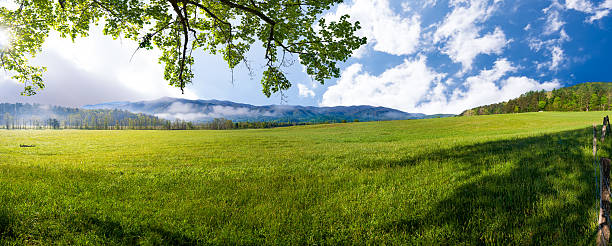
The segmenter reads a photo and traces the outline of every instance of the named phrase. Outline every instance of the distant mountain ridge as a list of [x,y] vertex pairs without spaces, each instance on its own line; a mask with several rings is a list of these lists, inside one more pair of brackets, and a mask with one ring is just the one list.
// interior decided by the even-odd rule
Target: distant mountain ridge
[[256,106],[247,104],[216,100],[194,100],[164,97],[156,100],[133,102],[113,102],[83,106],[84,109],[121,109],[136,113],[144,113],[171,120],[176,119],[198,122],[207,122],[219,117],[234,121],[281,121],[302,122],[347,121],[357,120],[362,121],[373,121],[419,119],[437,117],[443,117],[452,115],[437,115],[431,116],[418,113],[407,113],[399,110],[382,107],[368,106],[346,106],[326,107],[279,105]]

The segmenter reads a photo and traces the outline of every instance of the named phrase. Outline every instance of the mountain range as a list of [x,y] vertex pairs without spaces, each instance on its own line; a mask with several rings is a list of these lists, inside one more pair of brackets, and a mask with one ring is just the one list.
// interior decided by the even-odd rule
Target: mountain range
[[134,102],[113,102],[82,106],[86,109],[115,109],[126,110],[131,112],[148,114],[171,120],[178,119],[196,122],[207,122],[219,117],[234,121],[270,121],[297,122],[352,121],[373,121],[396,120],[417,119],[452,116],[453,115],[428,115],[417,113],[408,113],[398,110],[383,107],[367,106],[348,106],[326,107],[279,105],[256,106],[228,101],[212,100],[192,100],[166,97],[155,100]]

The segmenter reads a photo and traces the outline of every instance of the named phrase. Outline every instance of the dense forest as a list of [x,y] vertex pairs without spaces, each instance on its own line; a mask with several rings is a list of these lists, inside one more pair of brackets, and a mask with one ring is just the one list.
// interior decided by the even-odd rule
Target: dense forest
[[515,99],[504,102],[478,107],[464,111],[461,115],[465,116],[474,115],[482,115],[546,111],[596,111],[609,110],[612,103],[612,83],[598,82],[591,82],[589,83],[584,83],[551,91],[531,91],[526,93]]
[[[272,121],[266,122],[262,121],[254,122],[234,122],[220,117],[209,122],[197,123],[181,120],[168,120],[146,114],[134,113],[125,110],[111,109],[84,109],[45,105],[16,103],[17,104],[0,103],[0,129],[79,129],[102,130],[122,130],[126,129],[143,130],[198,130],[202,129],[219,130],[238,129],[282,127],[298,125],[315,124],[311,123],[280,122]],[[331,123],[328,121],[321,123]]]
[[157,117],[144,114],[136,114],[122,110],[86,110],[75,108],[34,104],[14,103],[16,104],[0,103],[0,128],[9,129],[115,129],[161,129],[171,127],[183,122],[171,122]]

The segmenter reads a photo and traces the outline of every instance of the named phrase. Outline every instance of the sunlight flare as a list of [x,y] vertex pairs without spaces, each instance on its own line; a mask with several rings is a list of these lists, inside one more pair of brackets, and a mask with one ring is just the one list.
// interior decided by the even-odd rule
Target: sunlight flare
[[10,36],[9,32],[5,29],[0,29],[0,50],[3,50],[10,46],[11,39],[10,41]]

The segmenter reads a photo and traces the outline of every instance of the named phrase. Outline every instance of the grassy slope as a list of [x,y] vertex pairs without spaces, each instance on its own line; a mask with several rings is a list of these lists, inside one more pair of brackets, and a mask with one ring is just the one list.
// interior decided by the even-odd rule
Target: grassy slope
[[[415,242],[455,243],[459,242],[521,244],[549,241],[572,244],[593,242],[596,224],[594,172],[591,153],[592,122],[599,123],[606,112],[578,112],[574,113],[535,113],[388,122],[324,125],[263,130],[218,131],[0,131],[0,237],[4,243],[97,243],[115,244],[272,243],[281,244]],[[37,148],[18,148],[19,144],[36,144]]]

